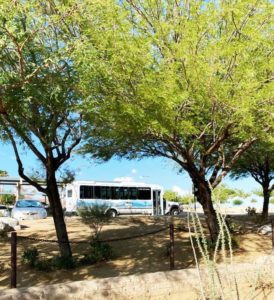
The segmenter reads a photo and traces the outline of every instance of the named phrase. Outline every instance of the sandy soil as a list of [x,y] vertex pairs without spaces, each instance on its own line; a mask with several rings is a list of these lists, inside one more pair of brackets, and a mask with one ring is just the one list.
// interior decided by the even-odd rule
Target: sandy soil
[[[110,243],[113,248],[115,255],[113,260],[90,266],[80,267],[70,271],[64,270],[49,272],[40,272],[29,268],[21,264],[21,258],[23,251],[29,247],[36,246],[42,255],[47,257],[58,254],[58,249],[57,244],[23,240],[19,240],[18,245],[18,287],[27,287],[79,280],[110,277],[116,276],[169,270],[169,258],[168,254],[169,236],[169,231],[165,230],[152,235],[148,235],[128,240],[116,241]],[[118,238],[141,234],[145,232],[153,232],[165,227],[168,223],[168,218],[137,217],[119,217],[113,220],[111,224],[106,225],[103,229],[101,237],[103,239]],[[255,233],[247,233],[237,237],[240,247],[234,252],[234,262],[252,262],[260,256],[270,254],[272,249],[271,238],[262,236]],[[180,231],[175,231],[175,269],[190,268],[195,266],[188,232]],[[45,239],[55,239],[55,232],[52,218],[48,218],[44,220],[26,221],[22,221],[23,228],[18,231],[18,235],[28,236]],[[85,225],[81,221],[78,217],[66,218],[70,241],[87,241],[91,235],[91,230]],[[4,240],[0,240],[0,261],[2,264],[2,269],[0,275],[0,289],[8,288],[9,284],[10,256],[10,245],[8,239]],[[80,255],[87,250],[87,245],[83,244],[72,244],[72,248],[74,255]],[[176,221],[177,224],[187,221],[179,217]]]

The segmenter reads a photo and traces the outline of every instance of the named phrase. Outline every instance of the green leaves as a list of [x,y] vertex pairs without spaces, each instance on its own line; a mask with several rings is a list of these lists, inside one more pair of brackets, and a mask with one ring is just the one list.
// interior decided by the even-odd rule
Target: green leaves
[[82,6],[80,26],[84,39],[77,47],[74,53],[75,64],[79,72],[81,89],[87,96],[86,109],[90,111],[87,121],[91,123],[90,131],[87,130],[85,151],[93,153],[95,157],[111,158],[113,155],[131,157],[151,155],[169,157],[181,165],[185,170],[194,169],[205,177],[210,178],[212,170],[224,176],[243,151],[250,146],[254,138],[265,136],[265,128],[273,126],[273,80],[266,80],[272,76],[273,62],[270,39],[273,22],[272,13],[273,5],[264,1],[232,2],[198,1],[190,5],[175,1],[162,2],[149,0],[143,1],[122,1],[117,4],[112,0],[91,2]]

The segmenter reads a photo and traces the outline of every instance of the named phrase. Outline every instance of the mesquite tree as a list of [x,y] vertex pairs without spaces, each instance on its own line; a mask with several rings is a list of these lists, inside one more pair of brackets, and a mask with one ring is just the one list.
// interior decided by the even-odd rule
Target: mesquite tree
[[269,203],[272,191],[274,190],[274,182],[273,184],[274,176],[274,147],[273,143],[259,141],[244,153],[244,154],[237,162],[234,166],[231,173],[231,177],[236,179],[244,177],[251,176],[255,181],[261,185],[263,192],[263,197],[264,199],[263,204],[263,208],[261,217],[262,221],[267,220],[268,216]]
[[[60,168],[70,157],[73,150],[80,143],[81,137],[82,118],[77,106],[81,102],[80,97],[75,88],[78,78],[69,55],[73,49],[73,42],[77,35],[76,26],[67,23],[70,19],[75,10],[75,6],[56,1],[0,1],[0,106],[1,110],[0,122],[6,137],[12,144],[18,165],[18,171],[20,176],[39,191],[47,195],[51,206],[60,250],[61,256],[72,256],[57,184],[56,173]],[[41,183],[26,172],[21,154],[22,148],[34,155],[41,165],[45,176],[45,182]]]
[[[107,0],[103,2],[86,1],[86,6],[81,13],[81,32],[85,33],[86,38],[77,50],[82,56],[78,55],[78,68],[80,75],[82,88],[91,101],[86,103],[86,109],[92,112],[88,121],[92,123],[86,137],[87,141],[84,151],[96,157],[106,160],[114,156],[130,158],[145,157],[163,157],[175,161],[181,169],[187,172],[193,181],[196,196],[203,208],[211,237],[215,239],[219,230],[215,211],[212,203],[211,192],[227,174],[240,156],[261,136],[271,128],[273,105],[273,48],[271,40],[273,25],[273,4],[268,1],[166,1],[150,0],[136,1],[132,0],[116,1]],[[91,26],[96,17],[97,26]]]

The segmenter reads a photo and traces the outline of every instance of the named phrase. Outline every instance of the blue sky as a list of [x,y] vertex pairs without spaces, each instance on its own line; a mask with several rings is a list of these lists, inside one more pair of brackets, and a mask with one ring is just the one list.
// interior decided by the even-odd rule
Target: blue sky
[[[181,193],[191,192],[192,183],[189,177],[186,173],[178,173],[178,169],[172,161],[161,159],[147,159],[130,161],[126,160],[120,160],[114,159],[106,163],[99,164],[80,156],[75,156],[66,164],[72,169],[76,170],[76,179],[81,180],[108,180],[108,181],[120,179],[130,180],[134,181],[158,184],[164,187],[164,189],[171,189],[176,190]],[[17,165],[12,147],[9,145],[1,145],[0,158],[0,169],[8,171],[9,175],[18,178]],[[248,178],[236,181],[233,181],[226,177],[225,183],[233,188],[238,188],[248,192],[254,191],[260,187],[252,178]],[[39,163],[27,152],[22,156],[26,171],[39,167]]]

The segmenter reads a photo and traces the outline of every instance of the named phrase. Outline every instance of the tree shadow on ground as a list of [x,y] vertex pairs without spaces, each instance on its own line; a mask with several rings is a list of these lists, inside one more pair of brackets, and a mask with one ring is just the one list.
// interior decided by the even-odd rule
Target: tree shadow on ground
[[[104,228],[101,235],[101,239],[125,238],[134,235],[153,232],[160,229],[166,229],[157,233],[143,236],[131,239],[108,242],[112,247],[114,252],[114,256],[112,260],[98,263],[90,266],[80,266],[71,270],[59,270],[48,272],[37,271],[21,263],[21,258],[23,253],[27,248],[35,246],[43,257],[48,258],[58,254],[58,243],[53,243],[41,242],[26,240],[19,240],[18,245],[18,287],[25,287],[67,282],[98,278],[102,278],[161,271],[166,271],[170,269],[169,246],[169,231],[167,226],[171,219],[163,218],[158,219],[139,217],[131,218],[118,218]],[[195,262],[188,232],[175,230],[175,269],[179,269],[195,267]],[[66,219],[71,242],[72,241],[84,241],[88,242],[92,233],[88,227],[80,222],[77,218]],[[241,237],[242,245],[236,254],[244,257],[248,251],[261,251],[268,252],[270,243],[267,240],[255,239],[256,235],[249,237],[245,242],[245,236]],[[0,243],[1,250],[0,259],[5,262],[5,268],[3,274],[0,275],[0,287],[9,287],[10,265],[10,246],[8,241]],[[55,232],[53,227],[47,228],[42,223],[39,231],[32,226],[17,233],[21,235],[44,239],[55,239]],[[88,251],[89,245],[82,243],[71,243],[73,254],[78,258]],[[176,225],[186,221],[178,218],[174,220]],[[199,253],[197,259],[201,262]]]

